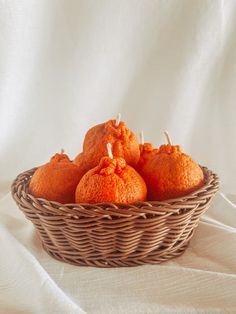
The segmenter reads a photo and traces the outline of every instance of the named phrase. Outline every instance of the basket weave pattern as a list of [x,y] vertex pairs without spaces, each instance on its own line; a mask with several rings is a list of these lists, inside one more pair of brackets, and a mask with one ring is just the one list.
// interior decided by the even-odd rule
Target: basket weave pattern
[[219,186],[218,176],[208,169],[203,167],[206,181],[204,186],[195,192],[183,197],[161,202],[154,201],[131,204],[115,204],[111,203],[93,204],[62,204],[32,197],[28,192],[28,183],[36,168],[27,171],[19,175],[12,184],[12,195],[19,207],[36,228],[38,232],[45,250],[54,258],[77,265],[104,267],[137,266],[143,264],[156,264],[180,255],[185,249],[199,221],[200,216],[208,209],[212,198],[217,191]]

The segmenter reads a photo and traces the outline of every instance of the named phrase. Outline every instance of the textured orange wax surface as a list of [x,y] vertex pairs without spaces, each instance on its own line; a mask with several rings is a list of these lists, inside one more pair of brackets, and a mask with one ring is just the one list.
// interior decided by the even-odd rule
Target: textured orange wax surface
[[204,183],[204,175],[202,170],[198,164],[188,155],[182,152],[179,146],[167,145],[160,145],[159,152],[149,159],[141,171],[141,173],[147,185],[148,191],[148,200],[164,200],[183,196],[201,187]]
[[39,198],[43,198],[52,201],[56,201],[62,203],[74,203],[75,199],[75,191],[79,181],[81,178],[80,169],[76,165],[71,162],[66,154],[57,154],[51,158],[50,162],[38,168],[32,177],[29,186],[29,192],[34,196]]
[[107,143],[112,143],[112,152],[114,157],[121,157],[125,159],[126,163],[134,167],[137,163],[140,157],[139,144],[137,139],[134,133],[121,121],[117,128],[115,125],[115,120],[110,120],[106,122],[95,126],[90,129],[86,134],[83,145],[83,152],[81,153],[75,158],[74,163],[78,165],[81,169],[81,173],[85,173],[98,165],[102,157],[107,156]]
[[135,169],[128,165],[123,158],[117,158],[111,159],[108,157],[103,157],[98,166],[92,169],[85,174],[80,181],[76,190],[76,203],[98,203],[103,202],[126,203],[141,201],[146,201],[147,190],[146,185],[142,177],[137,173]]
[[158,153],[158,149],[154,148],[152,144],[150,143],[139,144],[140,153],[140,157],[138,162],[135,168],[139,171],[141,171],[141,170],[147,162],[151,157]]

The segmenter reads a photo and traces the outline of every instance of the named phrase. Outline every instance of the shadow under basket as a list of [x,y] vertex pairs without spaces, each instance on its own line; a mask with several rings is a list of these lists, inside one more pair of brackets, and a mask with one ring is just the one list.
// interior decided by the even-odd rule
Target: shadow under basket
[[161,202],[155,201],[126,204],[103,203],[99,204],[62,204],[33,197],[28,192],[28,184],[36,168],[27,171],[19,175],[12,184],[12,196],[27,218],[31,220],[37,230],[45,250],[53,257],[59,260],[76,265],[103,267],[137,266],[144,264],[157,264],[177,256],[184,252],[190,240],[202,214],[209,208],[211,200],[217,191],[219,186],[218,176],[206,168],[202,167],[205,177],[205,183],[203,187],[186,196]]

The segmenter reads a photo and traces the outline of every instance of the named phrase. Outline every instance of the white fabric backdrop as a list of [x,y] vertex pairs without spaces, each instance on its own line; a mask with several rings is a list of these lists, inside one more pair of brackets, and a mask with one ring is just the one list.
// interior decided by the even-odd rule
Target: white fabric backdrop
[[[236,0],[191,1],[115,0],[84,1],[80,0],[49,1],[45,0],[0,0],[0,194],[2,198],[0,202],[0,246],[0,313],[81,313],[80,308],[89,313],[227,313],[236,313],[236,232],[235,205],[224,199],[225,194],[236,204],[236,129],[235,125],[236,109]],[[161,131],[168,129],[175,143],[179,144],[200,163],[216,171],[220,175],[222,195],[218,195],[211,209],[203,219],[188,251],[182,257],[160,266],[148,266],[131,269],[105,270],[77,268],[52,260],[42,250],[31,225],[18,210],[8,192],[11,181],[20,172],[47,161],[51,155],[63,147],[72,159],[80,150],[85,132],[91,126],[114,117],[120,111],[124,120],[137,133],[144,129],[145,138],[157,145],[165,141]]]

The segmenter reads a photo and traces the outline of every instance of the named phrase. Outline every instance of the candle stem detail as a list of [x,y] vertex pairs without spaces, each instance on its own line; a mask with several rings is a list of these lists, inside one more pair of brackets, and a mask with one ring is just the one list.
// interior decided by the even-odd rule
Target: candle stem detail
[[108,155],[110,159],[113,159],[112,146],[112,144],[111,143],[107,143],[107,149]]
[[170,137],[168,132],[166,131],[164,131],[164,133],[166,137],[167,141],[169,145],[172,145],[172,141]]
[[121,119],[121,115],[119,112],[116,118],[115,125],[115,127],[118,127],[120,123]]
[[140,133],[140,144],[143,145],[144,145],[144,133],[142,130]]

